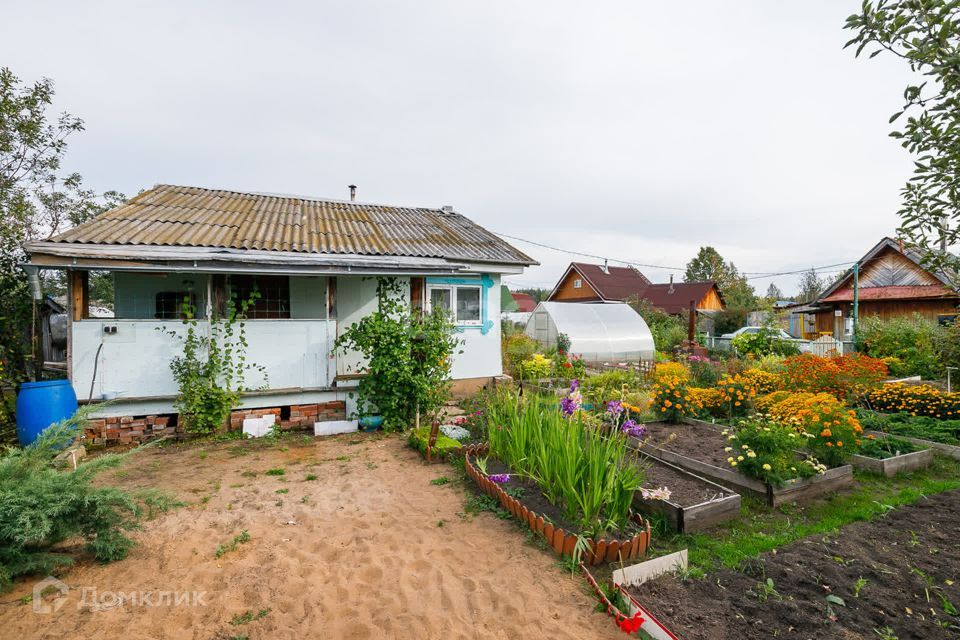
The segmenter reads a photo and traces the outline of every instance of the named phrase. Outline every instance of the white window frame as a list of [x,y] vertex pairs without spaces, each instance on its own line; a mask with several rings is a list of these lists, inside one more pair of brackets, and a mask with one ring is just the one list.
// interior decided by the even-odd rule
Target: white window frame
[[[427,283],[425,297],[425,302],[428,313],[432,313],[432,290],[445,290],[450,292],[450,309],[454,322],[458,326],[482,326],[483,322],[483,307],[484,303],[482,286],[479,284],[475,285],[469,284],[431,284]],[[477,320],[461,320],[456,317],[457,307],[457,289],[473,289],[477,290],[479,305]]]
[[578,278],[574,280],[573,284],[573,288],[578,289],[582,288],[582,278]]

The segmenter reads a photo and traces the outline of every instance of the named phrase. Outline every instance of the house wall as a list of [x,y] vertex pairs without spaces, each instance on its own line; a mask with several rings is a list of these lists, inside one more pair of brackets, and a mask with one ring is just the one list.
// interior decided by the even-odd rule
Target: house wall
[[722,301],[715,288],[712,289],[701,299],[697,305],[697,310],[704,310],[719,311],[725,309]]
[[[875,317],[887,320],[918,314],[922,317],[931,321],[937,321],[939,315],[957,313],[959,299],[945,300],[909,300],[876,302],[872,301],[859,303],[859,310],[860,318]],[[839,303],[833,305],[829,311],[821,311],[816,314],[816,333],[813,337],[821,333],[828,332],[835,337],[842,339],[837,333],[837,328],[843,326],[838,320],[849,318],[852,313],[852,303]],[[843,313],[840,319],[834,313],[838,308]]]
[[[553,301],[599,300],[600,296],[580,274],[575,269],[571,269],[561,282],[556,292],[549,300]],[[582,285],[579,289],[574,287],[574,282],[578,279],[582,279]]]

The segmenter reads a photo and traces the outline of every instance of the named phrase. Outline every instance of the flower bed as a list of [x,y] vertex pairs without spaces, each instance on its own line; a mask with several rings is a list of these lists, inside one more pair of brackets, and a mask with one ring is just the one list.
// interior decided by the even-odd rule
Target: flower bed
[[905,413],[893,414],[884,414],[861,410],[858,415],[868,434],[877,437],[885,437],[892,434],[898,438],[956,459],[960,459],[960,420],[938,420],[924,416],[914,416]]
[[[502,507],[536,534],[542,536],[554,551],[561,556],[573,557],[578,543],[581,537],[578,533],[566,530],[550,521],[550,517],[532,510],[523,504],[521,500],[508,495],[502,486],[503,474],[486,474],[477,469],[475,463],[475,456],[483,454],[483,449],[471,447],[465,451],[465,468],[468,476],[472,478],[483,492],[497,499]],[[580,561],[591,566],[607,562],[632,560],[645,555],[650,542],[650,525],[639,516],[635,516],[632,520],[637,530],[631,537],[599,537],[586,539],[587,548],[582,550]]]
[[946,393],[928,385],[909,385],[902,383],[890,383],[877,388],[867,395],[866,400],[868,406],[879,411],[894,413],[904,412],[916,416],[927,416],[942,420],[960,419],[960,393]]
[[740,494],[669,463],[641,454],[645,461],[644,474],[647,486],[656,487],[665,486],[670,488],[670,498],[654,500],[645,499],[642,494],[634,494],[634,508],[643,513],[660,515],[677,533],[691,533],[701,531],[739,516],[741,503]]
[[852,468],[849,464],[826,470],[822,473],[811,477],[786,479],[780,486],[748,476],[728,464],[729,453],[724,451],[729,442],[716,425],[692,420],[682,425],[670,425],[663,423],[647,424],[649,436],[646,442],[634,439],[635,446],[645,454],[679,467],[741,493],[745,491],[762,499],[771,507],[795,501],[804,502],[829,492],[851,486],[853,481]]
[[909,472],[928,467],[933,461],[933,450],[919,445],[905,439],[891,436],[886,437],[868,436],[858,454],[851,456],[851,464],[855,467],[883,475],[887,477],[892,477],[899,473]]

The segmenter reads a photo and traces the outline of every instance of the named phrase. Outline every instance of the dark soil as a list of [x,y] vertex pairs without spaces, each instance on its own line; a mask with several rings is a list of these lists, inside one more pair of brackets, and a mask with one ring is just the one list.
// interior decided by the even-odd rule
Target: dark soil
[[651,445],[677,453],[722,468],[727,468],[728,464],[726,460],[729,455],[724,452],[724,447],[728,446],[725,436],[721,435],[722,427],[713,428],[698,424],[671,424],[663,422],[646,423],[648,431],[645,441]]
[[[877,520],[850,525],[834,536],[805,538],[750,562],[739,571],[721,570],[702,579],[682,582],[671,575],[633,589],[634,597],[684,640],[727,640],[781,638],[802,640],[843,639],[933,640],[960,637],[960,618],[955,614],[960,605],[960,491],[952,491],[901,508]],[[775,591],[763,599],[761,587],[769,578]],[[859,578],[866,580],[857,597],[854,587]],[[828,602],[827,596],[842,598],[843,604]]]
[[[537,483],[528,478],[514,474],[513,470],[493,458],[488,458],[486,464],[487,475],[510,473],[510,482],[500,485],[507,493],[522,503],[526,508],[535,512],[566,532],[579,533],[581,529],[578,525],[566,518],[563,511],[548,500]],[[605,539],[625,539],[633,536],[640,531],[638,527],[628,526],[626,530],[620,531],[609,531],[600,536]]]
[[662,463],[640,455],[639,463],[644,470],[644,487],[651,489],[665,486],[671,490],[670,502],[685,507],[700,504],[727,495],[735,495],[730,491],[721,493],[717,488]]

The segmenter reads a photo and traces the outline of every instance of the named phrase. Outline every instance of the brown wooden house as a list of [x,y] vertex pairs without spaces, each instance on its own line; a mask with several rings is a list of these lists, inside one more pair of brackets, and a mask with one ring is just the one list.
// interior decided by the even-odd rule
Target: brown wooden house
[[[946,274],[927,269],[921,264],[921,255],[891,238],[884,238],[859,260],[858,294],[860,318],[872,316],[887,319],[917,314],[934,321],[946,322],[957,319],[960,293],[952,284]],[[795,311],[805,314],[802,326],[803,337],[809,339],[828,334],[840,340],[852,340],[853,328],[854,273],[852,268],[846,272],[813,303]]]
[[714,281],[654,284],[639,271],[631,267],[615,267],[585,263],[572,262],[550,295],[548,301],[593,303],[598,302],[622,302],[631,298],[646,299],[654,306],[670,314],[676,315],[681,313],[694,303],[698,312],[713,312],[723,310],[726,305]]

